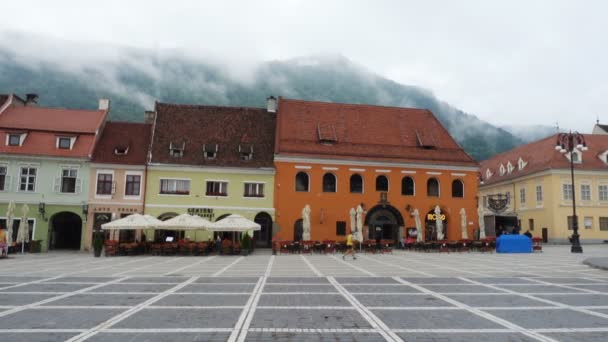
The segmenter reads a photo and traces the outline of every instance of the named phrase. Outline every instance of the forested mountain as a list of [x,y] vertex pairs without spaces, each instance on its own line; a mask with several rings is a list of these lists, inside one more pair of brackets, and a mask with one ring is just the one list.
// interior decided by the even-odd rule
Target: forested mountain
[[466,151],[477,160],[482,160],[492,155],[512,148],[522,143],[521,139],[502,129],[480,120],[475,116],[464,112],[436,98],[431,91],[414,86],[400,84],[372,73],[340,56],[300,58],[291,60],[265,62],[240,72],[238,66],[171,54],[149,53],[143,50],[124,49],[118,57],[73,63],[67,59],[64,63],[58,58],[30,57],[24,59],[17,51],[0,48],[0,93],[38,93],[40,105],[76,108],[94,108],[99,98],[110,98],[112,102],[111,120],[143,121],[143,111],[152,109],[154,100],[176,103],[264,107],[266,96],[273,95],[298,99],[407,107],[427,108],[436,114],[441,121]]

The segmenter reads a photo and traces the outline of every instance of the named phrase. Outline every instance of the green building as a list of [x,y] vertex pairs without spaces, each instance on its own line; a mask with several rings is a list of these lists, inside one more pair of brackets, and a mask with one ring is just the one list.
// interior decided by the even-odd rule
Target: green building
[[23,205],[27,203],[30,240],[38,240],[42,251],[53,249],[68,249],[81,250],[85,244],[85,234],[83,234],[88,208],[87,202],[88,196],[87,190],[90,176],[90,160],[97,140],[103,127],[109,111],[109,100],[99,100],[99,110],[77,110],[57,108],[46,108],[36,105],[36,94],[27,94],[25,100],[11,93],[10,95],[0,95],[0,133],[3,139],[0,143],[0,226],[6,230],[6,215],[8,203],[13,200],[16,205],[13,234],[15,238],[21,218]]

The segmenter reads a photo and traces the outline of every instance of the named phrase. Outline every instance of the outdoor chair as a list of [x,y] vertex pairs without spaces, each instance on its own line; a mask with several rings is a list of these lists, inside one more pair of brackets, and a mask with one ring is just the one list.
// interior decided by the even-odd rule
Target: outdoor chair
[[491,238],[488,238],[481,240],[482,245],[481,246],[480,251],[483,252],[493,252],[493,251],[495,247],[495,240],[492,240]]
[[388,253],[392,254],[394,243],[392,240],[382,240],[381,243],[382,247],[381,249],[381,253]]
[[376,253],[377,251],[376,245],[375,241],[371,240],[365,240],[364,243],[364,252],[367,253]]
[[114,256],[118,255],[118,241],[110,240],[109,240],[105,242],[105,255],[108,256]]
[[194,243],[186,242],[182,242],[178,244],[178,251],[180,255],[186,256],[191,255],[194,253],[194,249],[195,245]]
[[335,241],[333,240],[325,240],[323,241],[324,249],[324,253],[332,253],[332,254],[336,252],[336,248]]
[[340,253],[344,253],[345,252],[347,247],[346,245],[346,241],[340,241],[342,242],[337,242],[335,246],[336,246],[336,252]]
[[542,254],[542,242],[543,242],[542,238],[538,237],[533,237],[532,240],[533,252],[541,252]]
[[311,254],[313,250],[314,243],[315,242],[307,240],[309,241],[302,241],[301,253],[306,254]]
[[447,244],[448,252],[455,252],[459,251],[461,244],[460,245],[458,241],[448,241]]
[[299,254],[300,252],[301,245],[299,241],[292,241],[292,242],[289,246],[289,252],[292,254]]
[[448,244],[446,240],[442,240],[437,242],[438,244],[438,250],[440,253],[443,252],[449,252],[449,249]]
[[463,239],[465,240],[460,240],[458,243],[458,251],[461,252],[469,252],[471,247],[471,241],[469,240]]
[[280,241],[279,244],[280,244],[279,253],[282,254],[286,254],[290,252],[289,247],[289,246],[291,243],[291,241]]
[[318,254],[323,253],[323,251],[324,247],[322,243],[318,241],[315,241],[313,247],[313,251]]
[[165,256],[173,256],[177,254],[178,247],[177,243],[164,243],[166,244],[162,244],[162,255]]
[[162,245],[159,243],[154,243],[150,245],[150,254],[153,255],[162,255]]

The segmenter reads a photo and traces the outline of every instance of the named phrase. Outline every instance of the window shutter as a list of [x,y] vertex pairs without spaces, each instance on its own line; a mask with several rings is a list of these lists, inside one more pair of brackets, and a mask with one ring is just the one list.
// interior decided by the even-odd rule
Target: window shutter
[[76,179],[75,192],[76,193],[80,193],[82,189],[82,179],[78,178]]
[[54,182],[53,191],[57,193],[61,192],[61,182],[62,178],[60,177],[56,177]]
[[5,177],[5,181],[4,186],[5,191],[11,191],[12,187],[11,189],[12,184],[11,180],[11,176],[6,175]]

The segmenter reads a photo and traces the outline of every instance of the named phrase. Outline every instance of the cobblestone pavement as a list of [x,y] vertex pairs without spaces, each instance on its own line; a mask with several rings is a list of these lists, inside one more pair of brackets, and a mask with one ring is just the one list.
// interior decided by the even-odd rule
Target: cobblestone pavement
[[264,250],[247,257],[130,257],[94,258],[84,253],[57,253],[17,256],[0,261],[0,341],[348,341],[608,341],[608,271],[591,268],[580,263],[589,256],[608,256],[608,248],[603,246],[585,246],[585,255],[570,254],[567,246],[548,246],[542,254],[510,255],[466,253],[430,254],[398,251],[382,255],[359,255],[357,260],[342,260],[341,255],[271,255]]

